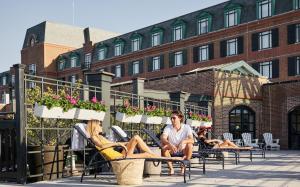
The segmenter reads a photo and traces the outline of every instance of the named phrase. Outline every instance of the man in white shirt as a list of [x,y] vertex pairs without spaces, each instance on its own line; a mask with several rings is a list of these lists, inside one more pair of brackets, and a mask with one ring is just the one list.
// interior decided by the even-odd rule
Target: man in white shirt
[[[162,149],[163,156],[170,157],[172,156],[170,155],[183,155],[183,159],[187,160],[191,159],[194,141],[191,127],[187,125],[182,123],[183,121],[183,114],[179,111],[173,111],[171,115],[171,117],[172,125],[167,125],[164,129],[163,133],[161,137],[161,141],[163,145],[163,151]],[[168,162],[169,169],[169,174],[174,174],[174,170],[171,162]],[[181,171],[183,172],[183,167]]]

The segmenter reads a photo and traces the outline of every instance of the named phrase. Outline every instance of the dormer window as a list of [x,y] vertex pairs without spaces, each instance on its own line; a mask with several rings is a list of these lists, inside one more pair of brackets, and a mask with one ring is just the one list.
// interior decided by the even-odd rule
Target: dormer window
[[293,0],[293,6],[295,10],[300,8],[300,0]]
[[32,37],[30,41],[30,46],[34,46],[35,43],[35,39]]
[[177,20],[177,21],[173,23],[173,33],[172,31],[173,37],[173,41],[176,41],[184,39],[185,33],[185,22],[182,20]]
[[132,52],[137,51],[141,49],[142,40],[142,36],[140,34],[136,33],[134,33],[131,37],[131,46]]
[[275,11],[275,0],[257,0],[257,18],[260,19],[274,15]]
[[28,66],[29,72],[30,75],[35,75],[36,73],[36,64],[31,64]]
[[163,30],[161,28],[155,27],[151,30],[151,45],[152,47],[157,46],[162,44],[163,38]]
[[76,66],[77,57],[73,56],[72,58],[71,56],[71,68],[77,67]]
[[240,24],[241,8],[241,6],[237,4],[231,4],[227,5],[224,9],[224,25],[225,27],[229,27],[234,26]]
[[107,58],[107,52],[108,46],[105,44],[101,43],[97,45],[97,59],[100,60],[105,60],[103,59]]
[[123,54],[124,48],[124,44],[125,42],[121,39],[119,38],[115,40],[114,43],[114,56],[119,56]]
[[65,67],[65,60],[63,59],[59,61],[59,70],[63,70]]
[[8,83],[6,82],[7,80],[6,76],[3,76],[2,79],[2,85],[6,85]]
[[37,40],[37,38],[35,34],[32,34],[29,38],[27,44],[27,46],[32,46],[30,47],[34,46]]
[[212,18],[211,14],[207,13],[208,12],[204,12],[200,14],[197,18],[198,22],[197,20],[197,25],[198,35],[204,34],[210,32],[211,30]]

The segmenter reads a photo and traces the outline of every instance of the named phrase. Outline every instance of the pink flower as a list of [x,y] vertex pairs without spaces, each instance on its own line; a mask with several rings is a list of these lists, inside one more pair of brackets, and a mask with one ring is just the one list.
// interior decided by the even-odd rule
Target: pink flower
[[77,100],[73,98],[71,98],[70,101],[71,104],[75,105],[77,102]]
[[102,100],[99,102],[103,105],[105,105],[105,101],[103,100]]
[[97,103],[97,98],[95,96],[90,100],[94,103]]
[[67,94],[66,99],[70,100],[72,98],[69,94],[68,96]]

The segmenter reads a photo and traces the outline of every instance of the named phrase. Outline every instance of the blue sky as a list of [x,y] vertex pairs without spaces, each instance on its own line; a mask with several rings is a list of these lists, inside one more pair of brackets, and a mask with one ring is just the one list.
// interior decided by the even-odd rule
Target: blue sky
[[[7,71],[14,64],[22,62],[20,53],[25,35],[26,29],[46,20],[61,23],[82,27],[91,27],[104,29],[122,34],[157,23],[204,8],[226,1],[225,0],[0,0],[0,42],[1,40],[0,49],[1,60],[0,72]],[[74,1],[74,12],[73,9],[73,1]]]

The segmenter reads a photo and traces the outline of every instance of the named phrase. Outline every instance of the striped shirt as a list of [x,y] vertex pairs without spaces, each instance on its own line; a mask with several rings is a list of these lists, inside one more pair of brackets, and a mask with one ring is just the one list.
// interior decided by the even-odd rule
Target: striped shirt
[[192,136],[192,130],[190,126],[185,124],[181,124],[181,127],[178,132],[173,126],[174,125],[167,125],[164,129],[163,133],[166,137],[167,136],[168,141],[173,145],[178,146],[181,142],[183,140],[187,139],[189,135]]

